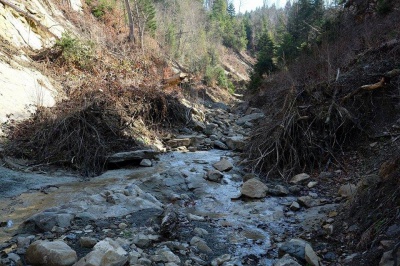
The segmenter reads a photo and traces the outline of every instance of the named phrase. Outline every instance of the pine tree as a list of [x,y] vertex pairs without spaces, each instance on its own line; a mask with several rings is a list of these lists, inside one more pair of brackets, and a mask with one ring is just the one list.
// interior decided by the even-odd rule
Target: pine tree
[[227,11],[228,15],[232,18],[235,17],[236,13],[236,12],[233,2],[231,2],[228,4]]

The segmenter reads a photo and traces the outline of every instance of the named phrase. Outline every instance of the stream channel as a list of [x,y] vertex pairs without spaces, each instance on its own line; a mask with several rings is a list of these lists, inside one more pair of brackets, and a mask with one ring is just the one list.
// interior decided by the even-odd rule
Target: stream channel
[[[181,241],[189,241],[194,227],[204,228],[209,233],[202,237],[213,251],[208,256],[209,260],[224,254],[230,254],[236,265],[272,265],[277,256],[276,246],[274,246],[272,238],[290,234],[295,228],[295,220],[286,218],[284,209],[293,201],[294,197],[268,197],[261,199],[249,199],[239,198],[243,172],[238,166],[225,173],[221,182],[212,182],[205,179],[206,171],[213,169],[212,165],[226,157],[234,166],[239,157],[233,152],[213,149],[208,151],[166,153],[159,156],[153,167],[111,170],[98,177],[84,181],[68,176],[57,175],[50,177],[44,175],[18,172],[2,168],[6,180],[17,180],[17,182],[3,182],[2,197],[0,205],[2,223],[8,222],[7,226],[1,228],[0,243],[10,240],[25,221],[30,220],[32,215],[45,214],[61,214],[70,215],[74,218],[90,217],[94,220],[101,219],[136,216],[139,220],[152,215],[161,215],[163,206],[172,205],[180,215],[188,218],[188,226],[182,226],[177,237]],[[133,186],[136,192],[134,196],[123,191]],[[114,200],[103,200],[113,194]],[[64,235],[69,231],[63,231]]]

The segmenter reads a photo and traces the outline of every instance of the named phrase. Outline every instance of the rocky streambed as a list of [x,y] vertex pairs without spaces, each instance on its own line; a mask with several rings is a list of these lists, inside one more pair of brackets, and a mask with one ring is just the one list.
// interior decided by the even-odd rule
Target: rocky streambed
[[[306,174],[300,174],[287,183],[274,183],[262,181],[254,174],[245,172],[239,165],[241,150],[253,124],[264,115],[250,108],[244,116],[220,108],[208,110],[206,124],[196,123],[197,131],[183,128],[182,135],[171,136],[164,141],[170,146],[170,152],[144,158],[140,167],[111,170],[98,177],[88,180],[80,180],[72,176],[58,175],[51,177],[41,174],[24,173],[1,169],[5,174],[0,204],[2,225],[0,237],[1,265],[210,265],[322,265],[321,261],[332,262],[341,259],[329,253],[322,242],[315,252],[309,239],[310,232],[318,230],[327,235],[332,228],[338,199],[324,198],[317,190],[319,184]],[[13,182],[18,177],[19,183]]]

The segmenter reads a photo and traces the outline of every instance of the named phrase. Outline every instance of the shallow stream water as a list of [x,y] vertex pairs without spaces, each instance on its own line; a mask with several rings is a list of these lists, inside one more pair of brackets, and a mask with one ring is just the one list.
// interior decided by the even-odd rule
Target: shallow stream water
[[[165,205],[171,203],[170,199],[175,198],[187,199],[188,204],[177,204],[176,208],[182,213],[195,215],[206,218],[197,224],[211,229],[211,234],[205,238],[209,246],[214,250],[214,256],[229,253],[239,258],[238,265],[246,260],[254,260],[254,263],[244,262],[245,265],[271,265],[276,254],[269,252],[272,248],[271,239],[272,235],[278,235],[292,230],[292,225],[284,221],[284,207],[294,199],[290,197],[283,198],[269,197],[258,200],[251,200],[239,198],[242,183],[238,177],[242,171],[237,167],[225,174],[221,183],[211,182],[203,178],[208,169],[213,169],[212,165],[224,157],[234,163],[234,153],[218,150],[191,152],[172,152],[161,155],[153,167],[143,168],[122,169],[109,171],[98,177],[85,181],[69,176],[57,176],[51,177],[37,174],[17,173],[24,180],[30,179],[28,187],[24,182],[14,184],[7,189],[15,189],[18,195],[3,191],[0,203],[1,222],[12,221],[12,227],[0,227],[0,243],[9,239],[22,222],[34,214],[53,207],[60,207],[72,213],[83,209],[91,211],[102,218],[123,216],[129,213],[129,208],[120,204],[112,208],[105,206],[92,206],[88,199],[103,191],[113,189],[123,189],[129,184],[136,184],[144,191],[154,196]],[[41,190],[36,190],[44,184],[49,186]],[[31,178],[35,180],[33,186]]]

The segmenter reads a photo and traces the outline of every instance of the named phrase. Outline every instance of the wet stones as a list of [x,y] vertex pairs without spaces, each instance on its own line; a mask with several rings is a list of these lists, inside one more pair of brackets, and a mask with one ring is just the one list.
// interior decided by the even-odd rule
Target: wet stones
[[74,264],[77,260],[77,256],[76,252],[69,247],[65,242],[61,241],[57,241],[49,242],[51,241],[38,240],[31,244],[28,248],[26,252],[26,259],[28,263],[35,265],[63,266],[69,266]]

